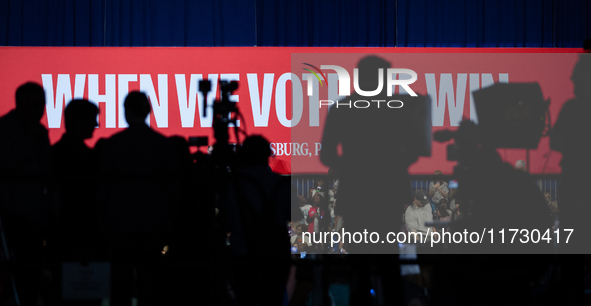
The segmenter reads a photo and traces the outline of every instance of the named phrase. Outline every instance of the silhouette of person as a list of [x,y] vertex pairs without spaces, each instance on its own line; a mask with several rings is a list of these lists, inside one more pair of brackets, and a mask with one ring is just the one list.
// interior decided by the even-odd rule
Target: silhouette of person
[[17,182],[2,182],[2,206],[6,213],[15,214],[17,218],[24,218],[28,220],[28,225],[36,226],[42,218],[40,206],[43,202],[45,185],[35,175],[48,172],[50,166],[49,141],[46,130],[39,122],[44,112],[45,104],[45,97],[42,87],[34,83],[26,83],[18,88],[16,94],[16,108],[0,119],[0,138],[2,145],[0,152],[0,171],[5,179],[10,179],[12,175],[27,175],[37,181]]
[[249,136],[243,143],[238,152],[238,159],[240,164],[229,187],[227,209],[227,222],[230,233],[230,249],[231,259],[241,264],[233,265],[233,275],[235,280],[234,289],[239,305],[280,305],[283,299],[290,267],[290,244],[286,226],[290,218],[291,193],[289,180],[273,172],[268,164],[271,151],[269,142],[261,136]]
[[[386,85],[384,84],[379,94],[369,97],[353,94],[331,107],[326,122],[322,142],[321,160],[325,165],[337,169],[340,175],[340,184],[339,191],[341,199],[339,203],[341,213],[347,221],[348,229],[355,231],[383,231],[388,232],[400,227],[400,220],[397,225],[387,221],[399,212],[402,201],[397,199],[408,192],[408,180],[407,167],[419,158],[411,149],[414,138],[408,131],[405,108],[388,108],[385,103],[370,103],[368,108],[355,108],[354,102],[360,100],[377,100],[388,101],[393,99],[387,96]],[[359,61],[359,88],[366,91],[375,90],[380,77],[385,84],[386,71],[391,64],[376,56],[369,56]],[[396,253],[395,247],[384,248],[377,244],[355,244],[360,249],[356,250],[354,245],[350,252],[355,253]],[[337,155],[338,145],[342,145],[342,156]],[[382,69],[382,73],[378,74],[378,69]],[[361,101],[359,105],[365,105]]]
[[[96,203],[96,175],[98,160],[92,149],[83,142],[87,139],[92,138],[97,123],[98,107],[87,100],[72,100],[67,106],[64,113],[66,132],[58,142],[52,146],[52,167],[57,179],[51,188],[52,196],[56,212],[51,225],[53,234],[48,241],[48,247],[55,251],[59,262],[68,261],[76,261],[87,262],[91,260],[105,260],[99,255],[105,250],[100,235],[98,213]],[[59,263],[54,272],[58,280],[62,277]],[[88,301],[88,305],[99,305],[101,301]],[[59,304],[67,303],[56,298]],[[56,290],[57,297],[61,290]],[[76,301],[77,306],[83,301]]]
[[588,221],[588,217],[591,211],[585,191],[590,184],[591,162],[588,155],[589,147],[585,138],[586,132],[591,130],[587,117],[591,109],[591,54],[581,54],[575,66],[571,77],[574,87],[574,98],[565,103],[552,130],[550,140],[551,148],[562,153],[561,165],[562,169],[561,179],[558,191],[560,202],[559,228],[562,241],[566,238],[564,229],[573,229],[569,243],[561,243],[561,250],[564,254],[559,257],[561,268],[564,272],[558,291],[557,300],[571,302],[574,306],[582,300],[584,272],[585,258],[581,255],[568,255],[572,254],[591,254],[591,245],[587,242],[591,234],[591,225]]
[[[486,228],[526,228],[531,230],[536,229],[543,231],[551,226],[552,222],[548,216],[545,201],[537,186],[533,185],[529,174],[507,163],[503,162],[491,140],[480,136],[479,129],[473,122],[465,120],[461,122],[455,138],[455,142],[461,150],[458,164],[454,169],[454,176],[457,176],[460,185],[458,191],[458,202],[462,204],[462,212],[465,218],[455,229],[460,230],[467,228],[472,231],[477,231]],[[537,250],[549,251],[546,244],[518,244],[512,245],[506,244],[484,243],[466,246],[474,253],[488,254],[495,253],[533,253]],[[478,247],[478,252],[474,251]]]
[[[397,253],[398,244],[378,243],[373,244],[369,241],[371,232],[379,233],[380,240],[385,241],[388,232],[397,232],[401,227],[401,221],[398,217],[408,191],[409,181],[407,169],[418,157],[414,149],[418,140],[411,132],[409,117],[406,108],[389,108],[385,102],[392,100],[387,94],[386,77],[387,69],[391,67],[390,63],[376,56],[368,56],[359,61],[359,89],[366,91],[377,90],[379,82],[383,82],[382,90],[377,94],[370,97],[353,94],[331,107],[325,125],[322,141],[322,149],[320,157],[323,164],[338,171],[339,175],[339,212],[347,222],[346,231],[351,233],[367,231],[368,238],[360,243],[350,243],[347,251],[353,254],[392,254]],[[373,261],[364,257],[356,267],[360,269],[353,274],[359,275],[359,285],[352,289],[351,298],[352,303],[365,304],[371,303],[368,265]],[[396,255],[390,261],[389,268],[382,269],[382,281],[393,288],[401,288]],[[401,291],[386,297],[386,304],[403,303]],[[366,108],[355,108],[355,101],[382,100],[382,103],[359,102],[358,106],[370,105]],[[411,103],[411,95],[406,98],[402,98],[404,103]],[[337,149],[341,145],[342,155],[337,155]]]
[[[504,162],[496,151],[495,139],[488,138],[481,133],[481,128],[470,121],[464,120],[453,137],[458,150],[458,164],[454,169],[454,176],[458,178],[459,186],[455,203],[461,203],[461,215],[456,217],[450,227],[451,232],[481,233],[485,230],[505,230],[508,234],[510,229],[520,229],[519,243],[509,243],[508,235],[503,236],[505,243],[501,243],[501,235],[496,235],[492,241],[488,232],[480,243],[449,243],[455,253],[474,254],[460,257],[451,265],[438,265],[434,268],[432,301],[437,304],[472,305],[475,298],[485,299],[485,303],[497,304],[502,303],[516,305],[531,303],[531,293],[524,289],[531,285],[543,271],[550,261],[549,256],[539,254],[551,254],[552,246],[547,243],[527,243],[530,236],[524,237],[530,233],[539,232],[541,238],[552,223],[547,212],[545,202],[538,188],[532,184],[530,175]],[[511,283],[504,291],[505,295],[497,295],[496,287],[508,274],[512,274]],[[505,255],[503,254],[536,254],[536,256]]]
[[570,100],[565,103],[553,128],[551,136],[551,148],[562,153],[563,157],[561,161],[562,173],[560,188],[561,212],[560,224],[561,228],[573,228],[574,232],[569,243],[569,252],[586,253],[591,252],[591,246],[586,242],[591,235],[591,228],[587,217],[591,212],[591,208],[587,204],[587,198],[584,191],[590,183],[589,178],[591,171],[591,161],[588,153],[589,147],[584,138],[585,132],[591,130],[586,116],[591,110],[591,54],[581,54],[571,77],[574,87],[575,98]]
[[52,146],[52,160],[53,172],[57,175],[59,180],[56,187],[56,196],[59,203],[59,216],[57,237],[60,241],[59,248],[66,246],[84,248],[96,243],[99,228],[95,196],[96,190],[96,185],[93,179],[99,162],[91,149],[83,142],[92,137],[97,121],[98,110],[97,106],[86,100],[74,100],[69,103],[64,112],[66,132],[58,142]]
[[[206,229],[204,225],[210,223],[205,221],[207,212],[203,211],[202,202],[203,195],[195,191],[200,187],[197,183],[198,175],[199,174],[195,173],[188,143],[183,137],[178,136],[174,136],[169,138],[174,145],[178,156],[180,174],[179,197],[177,216],[174,217],[175,225],[173,236],[173,241],[171,241],[171,251],[169,255],[174,256],[176,260],[191,261],[196,260],[196,254],[201,250],[204,243],[203,237],[196,236],[195,232],[205,233]],[[213,208],[209,211],[212,216]]]
[[[187,141],[183,137],[174,136],[169,139],[174,143],[179,159],[180,170],[179,199],[177,213],[174,219],[174,231],[169,245],[171,249],[166,253],[165,262],[171,264],[166,266],[166,281],[167,303],[171,305],[180,305],[186,303],[186,301],[198,299],[205,304],[212,304],[212,293],[216,286],[216,282],[210,281],[204,283],[203,279],[215,279],[214,269],[203,269],[202,263],[214,261],[214,241],[216,237],[214,231],[215,203],[211,177],[204,169],[206,165],[194,164]],[[206,162],[201,157],[196,163]]]
[[140,92],[131,92],[124,101],[125,115],[129,128],[114,135],[100,144],[100,170],[103,182],[99,194],[105,232],[110,245],[109,250],[112,260],[112,303],[116,305],[120,303],[128,304],[131,297],[133,266],[137,267],[139,287],[138,300],[141,304],[158,303],[160,298],[161,269],[158,264],[161,259],[161,253],[173,228],[178,189],[173,176],[178,170],[178,155],[171,141],[146,125],[145,120],[151,110],[150,103],[146,95]]
[[41,252],[49,207],[46,195],[47,185],[44,177],[49,171],[51,166],[50,145],[47,130],[39,122],[44,113],[45,105],[45,96],[43,88],[35,83],[27,83],[20,86],[16,92],[16,108],[0,118],[0,216],[2,220],[9,249],[14,252],[16,265],[15,274],[16,289],[22,305],[33,305],[38,300],[41,270]]

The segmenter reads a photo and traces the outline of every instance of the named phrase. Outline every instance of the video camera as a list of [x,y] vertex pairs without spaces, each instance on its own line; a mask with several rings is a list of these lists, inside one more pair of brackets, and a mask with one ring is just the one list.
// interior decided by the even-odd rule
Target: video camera
[[461,159],[461,155],[468,156],[479,146],[484,146],[488,148],[512,148],[535,149],[544,133],[544,129],[549,129],[548,109],[549,101],[544,99],[539,83],[518,83],[504,84],[499,83],[473,93],[478,117],[478,125],[463,122],[457,131],[444,130],[434,133],[434,141],[445,142],[455,138],[455,143],[447,146],[448,160],[456,161]]

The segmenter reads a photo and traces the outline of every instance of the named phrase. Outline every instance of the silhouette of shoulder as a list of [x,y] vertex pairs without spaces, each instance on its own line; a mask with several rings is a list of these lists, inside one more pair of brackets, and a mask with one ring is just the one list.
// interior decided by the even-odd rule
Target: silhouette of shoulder
[[[4,138],[9,137],[15,139],[25,136],[25,127],[19,120],[15,110],[13,110],[8,113],[0,118],[0,137]],[[34,127],[32,135],[38,137],[44,138],[48,140],[48,131],[41,123],[36,123],[32,126]]]
[[13,171],[20,167],[20,170],[26,172],[36,172],[50,170],[45,167],[49,165],[49,150],[50,146],[47,129],[39,123],[35,123],[30,126],[28,132],[25,125],[19,119],[15,109],[0,118],[0,169],[7,171]]
[[563,170],[571,170],[579,172],[584,172],[591,167],[591,163],[587,157],[587,149],[588,145],[585,139],[585,135],[591,130],[591,126],[588,121],[589,112],[591,111],[591,100],[587,100],[582,98],[576,98],[570,100],[565,103],[553,128],[551,140],[552,149],[561,152],[564,156],[561,162]]
[[60,140],[52,146],[52,157],[53,161],[52,165],[55,171],[60,172],[85,172],[90,170],[93,166],[94,158],[92,149],[87,146],[82,142],[76,142],[68,139],[68,137],[64,135]]
[[102,163],[101,170],[115,170],[119,172],[139,172],[170,171],[175,170],[170,167],[176,167],[176,156],[172,142],[168,138],[146,126],[140,127],[131,127],[101,142],[100,147]]

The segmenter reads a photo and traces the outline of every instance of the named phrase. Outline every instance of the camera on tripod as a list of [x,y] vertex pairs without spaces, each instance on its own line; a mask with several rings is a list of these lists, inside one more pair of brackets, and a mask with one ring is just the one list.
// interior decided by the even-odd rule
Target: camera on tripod
[[511,148],[536,149],[541,138],[544,134],[544,130],[549,127],[547,120],[549,101],[544,99],[539,83],[520,83],[504,84],[499,83],[473,93],[479,122],[477,126],[474,124],[462,123],[457,131],[444,130],[435,133],[434,140],[440,142],[445,142],[455,138],[455,142],[447,147],[448,160],[453,161],[461,160],[462,156],[469,156],[472,151],[483,145],[489,148]]
[[[214,113],[214,118],[218,114],[228,113],[237,111],[236,105],[229,100],[230,95],[236,90],[238,89],[238,81],[220,81],[221,100],[215,100],[213,105]],[[203,103],[203,116],[207,116],[207,97],[211,89],[211,81],[207,80],[200,80],[199,83],[199,90],[203,95],[205,103]]]
[[[220,100],[216,99],[211,107],[213,108],[213,125],[215,141],[212,152],[214,165],[218,168],[228,169],[232,163],[233,157],[231,156],[235,153],[237,144],[229,144],[229,136],[228,127],[233,123],[236,139],[238,142],[238,132],[237,117],[241,116],[238,108],[235,102],[230,101],[230,97],[234,91],[238,89],[238,81],[220,81]],[[203,96],[204,101],[203,106],[203,116],[207,116],[207,99],[212,87],[211,81],[207,80],[201,80],[198,87]],[[192,137],[194,145],[198,147],[208,142],[203,139],[204,137]]]

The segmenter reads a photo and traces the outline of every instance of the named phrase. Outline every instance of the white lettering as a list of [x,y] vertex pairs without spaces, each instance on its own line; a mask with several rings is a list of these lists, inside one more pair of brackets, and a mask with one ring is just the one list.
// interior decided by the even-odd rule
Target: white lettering
[[259,92],[258,79],[257,74],[247,74],[248,84],[249,91],[250,95],[251,106],[253,115],[253,122],[255,127],[267,127],[268,125],[274,78],[274,73],[266,73],[264,76],[263,90],[262,101],[259,97]]
[[[417,73],[412,70],[408,69],[404,69],[396,68],[398,69],[388,68],[387,71],[388,75],[387,86],[387,95],[392,97],[392,90],[393,86],[398,85],[402,87],[406,92],[415,97],[418,96],[410,87],[409,85],[413,83],[417,80]],[[401,79],[403,78],[397,80],[394,74],[405,74],[410,75],[410,79]]]
[[313,92],[319,92],[319,83],[318,79],[311,74],[303,74],[303,78],[307,78],[308,88],[309,110],[309,126],[320,126],[319,111],[319,95],[309,95],[311,87]]
[[319,103],[319,108],[323,107],[321,106],[324,105],[330,105],[334,104],[334,101],[332,100],[320,100]]
[[378,88],[372,91],[365,91],[360,89],[359,84],[359,75],[358,68],[354,68],[354,88],[355,90],[359,95],[368,97],[375,96],[381,93],[383,88],[383,68],[379,68],[378,71]]
[[[221,74],[220,77],[220,81],[229,81],[227,82],[235,81],[239,82],[239,74]],[[239,96],[237,95],[230,95],[229,97],[229,101],[232,102],[238,103],[239,101]],[[240,127],[240,120],[236,118],[236,123],[237,127]],[[234,123],[229,123],[228,127],[234,127]],[[228,115],[231,116],[231,114]]]
[[[367,108],[371,105],[369,101],[363,100],[358,100],[353,103],[356,109],[357,108]],[[360,104],[366,103],[365,107],[359,106],[358,105],[359,102],[363,102]]]
[[[125,118],[124,105],[124,101],[127,96],[129,92],[129,82],[137,82],[137,74],[119,74],[118,77],[118,128],[125,128],[129,126]],[[149,115],[146,119],[146,124],[149,125]]]
[[[328,97],[329,101],[338,101],[344,99],[348,94],[347,92],[347,95],[340,95],[337,93],[338,83],[340,82],[338,78],[338,75],[334,73],[330,74],[328,74],[328,85],[329,83],[328,90]],[[329,111],[330,113],[330,109],[333,107],[329,107]]]
[[53,82],[51,74],[42,74],[42,81],[45,94],[46,106],[46,110],[49,128],[60,128],[61,124],[64,105],[66,101],[69,102],[72,98],[72,93],[69,74],[58,74],[57,79],[57,85],[55,98],[53,92]]
[[387,102],[384,100],[371,100],[371,102],[376,102],[378,106],[377,108],[380,108],[380,103],[383,102]]
[[300,155],[307,156],[309,153],[308,144],[306,143],[302,143],[300,147],[303,154]]
[[185,75],[183,74],[176,74],[175,77],[181,122],[182,127],[194,127],[195,109],[197,106],[200,119],[200,127],[211,127],[213,119],[213,111],[211,110],[207,111],[207,116],[204,116],[203,111],[203,104],[212,105],[216,95],[217,90],[218,74],[208,75],[208,79],[211,83],[211,90],[205,99],[200,92],[198,95],[198,84],[203,78],[202,74],[192,74],[190,78],[189,91],[189,95],[187,98],[187,91]]
[[105,94],[101,95],[99,93],[98,74],[88,74],[88,97],[89,101],[93,102],[98,106],[100,102],[105,103],[105,128],[116,128],[116,74],[105,74]]
[[336,71],[338,76],[338,80],[339,86],[338,94],[342,96],[345,96],[349,95],[350,91],[350,85],[351,81],[350,76],[346,69],[343,68],[337,65],[321,65],[320,69],[332,69]]
[[[390,108],[402,108],[404,104],[402,101],[398,100],[392,100],[387,102],[387,106]],[[398,103],[400,103],[400,106],[392,106],[389,104],[393,102]]]
[[439,95],[437,95],[437,88],[434,74],[426,74],[427,92],[431,96],[432,104],[432,126],[443,126],[444,122],[445,106],[447,100],[448,109],[450,118],[450,126],[458,126],[462,119],[463,115],[464,104],[466,89],[467,74],[457,74],[457,83],[456,96],[454,94],[452,74],[448,73],[442,73],[440,76],[440,80]]
[[276,150],[277,154],[275,155],[279,156],[282,156],[284,153],[283,147],[283,143],[278,143],[276,144],[277,148],[277,152]]
[[349,102],[337,101],[336,108],[340,107],[338,106],[341,105],[345,105],[349,106],[350,109],[352,105],[352,103],[350,99]]
[[[303,110],[303,97],[302,86],[300,80],[296,74],[287,72],[280,76],[277,82],[275,96],[275,102],[277,118],[284,127],[293,127],[297,125],[301,118]],[[287,81],[291,81],[292,85],[292,119],[287,119],[287,112],[286,108],[287,104],[286,93],[286,89]]]
[[164,128],[168,127],[168,81],[167,74],[158,74],[158,91],[159,95],[156,94],[154,86],[152,80],[151,75],[147,74],[140,74],[140,90],[146,93],[150,101],[152,110],[156,123],[157,127]]

